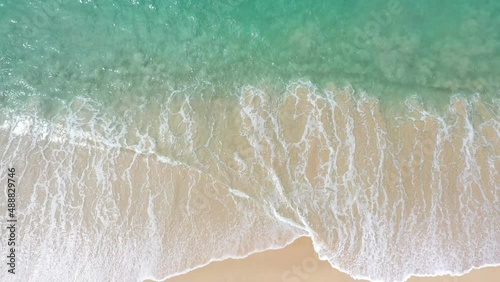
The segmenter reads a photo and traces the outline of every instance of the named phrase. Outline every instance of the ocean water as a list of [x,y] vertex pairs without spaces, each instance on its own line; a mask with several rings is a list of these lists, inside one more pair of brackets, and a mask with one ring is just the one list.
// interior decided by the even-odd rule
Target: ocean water
[[[380,281],[402,281],[413,275],[461,274],[475,268],[500,263],[500,1],[393,1],[219,0],[211,1],[67,0],[0,1],[0,183],[7,184],[7,168],[15,167],[17,217],[16,274],[0,275],[0,281],[139,281],[172,277],[214,261],[284,246],[300,236],[310,236],[321,259],[354,277]],[[7,189],[0,200],[0,222],[7,223]],[[3,228],[0,258],[8,255],[7,234]]]

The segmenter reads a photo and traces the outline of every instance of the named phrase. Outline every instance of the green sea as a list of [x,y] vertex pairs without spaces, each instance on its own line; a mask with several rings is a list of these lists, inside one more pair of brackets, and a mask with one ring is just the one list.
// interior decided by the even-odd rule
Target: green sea
[[[413,275],[463,274],[472,268],[500,264],[500,6],[499,0],[419,0],[287,0],[213,0],[34,0],[26,1],[0,0],[0,183],[7,181],[6,169],[15,167],[20,186],[17,192],[18,240],[18,274],[3,276],[9,281],[139,281],[172,277],[214,261],[284,246],[300,236],[310,236],[320,257],[353,277],[381,281],[402,281]],[[1,248],[0,257],[6,258],[8,248]],[[6,210],[7,201],[0,201],[0,210]],[[0,214],[3,223],[9,216]]]
[[425,96],[446,96],[446,101],[451,94],[498,93],[500,72],[499,44],[500,6],[497,1],[359,1],[246,1],[242,0],[194,1],[5,1],[1,5],[2,98],[9,100],[22,95],[52,97],[70,99],[78,95],[87,95],[105,100],[114,99],[118,95],[157,95],[165,85],[176,87],[191,85],[195,81],[205,81],[226,90],[257,83],[282,84],[301,79],[309,80],[320,85],[331,82],[344,86],[349,85],[383,99],[385,95],[392,97],[404,97],[410,94]]

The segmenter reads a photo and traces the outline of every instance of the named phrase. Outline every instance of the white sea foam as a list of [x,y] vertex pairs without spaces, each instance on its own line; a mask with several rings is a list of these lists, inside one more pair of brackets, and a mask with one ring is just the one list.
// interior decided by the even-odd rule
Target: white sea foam
[[[353,277],[389,281],[402,280],[412,275],[421,276],[467,272],[470,268],[499,264],[500,178],[497,168],[500,156],[498,107],[486,104],[477,96],[472,99],[456,96],[451,99],[447,112],[441,113],[426,107],[415,96],[406,100],[406,114],[394,117],[381,112],[379,102],[367,94],[353,95],[352,90],[320,89],[309,82],[290,83],[280,95],[258,87],[243,87],[239,95],[216,99],[199,99],[188,89],[175,92],[158,103],[143,102],[142,107],[110,110],[87,98],[76,98],[48,117],[35,107],[3,112],[5,118],[0,127],[1,170],[14,165],[19,172],[19,214],[20,262],[18,279],[25,281],[51,279],[83,279],[87,281],[121,281],[171,277],[227,257],[240,258],[261,250],[282,247],[301,236],[310,236],[320,257]],[[398,265],[389,270],[385,265]]]

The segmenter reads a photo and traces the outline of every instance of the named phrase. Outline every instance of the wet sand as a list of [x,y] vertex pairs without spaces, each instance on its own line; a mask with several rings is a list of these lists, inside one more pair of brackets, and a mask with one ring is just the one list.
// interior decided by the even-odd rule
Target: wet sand
[[[333,281],[337,282],[368,281],[366,280],[357,280],[342,272],[331,267],[327,262],[319,260],[317,255],[314,251],[311,240],[306,237],[301,237],[283,249],[275,250],[270,250],[254,254],[242,259],[228,259],[223,261],[211,263],[208,265],[185,274],[165,280],[165,282],[303,282],[326,282]],[[414,277],[410,278],[407,282],[496,282],[500,281],[500,267],[488,267],[474,270],[462,276]]]

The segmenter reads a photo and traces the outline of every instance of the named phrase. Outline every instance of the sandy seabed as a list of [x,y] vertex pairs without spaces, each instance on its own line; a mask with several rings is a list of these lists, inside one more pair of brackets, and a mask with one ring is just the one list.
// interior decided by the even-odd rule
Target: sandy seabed
[[[19,221],[23,223],[18,234],[21,247],[19,272],[14,281],[135,281],[172,278],[191,271],[186,281],[337,281],[329,263],[317,260],[315,252],[339,269],[346,269],[351,275],[389,281],[401,281],[409,274],[465,272],[472,266],[499,264],[500,222],[500,126],[497,110],[478,98],[452,97],[442,113],[426,107],[417,97],[405,99],[405,104],[382,108],[378,100],[371,96],[332,86],[324,91],[309,83],[290,84],[282,95],[275,95],[265,87],[244,87],[238,96],[218,97],[178,93],[165,97],[166,101],[133,109],[132,105],[110,112],[93,100],[80,97],[47,113],[36,103],[18,111],[5,111],[4,120],[0,116],[0,172],[11,166],[16,168],[16,184],[24,189],[16,197],[20,206]],[[282,248],[304,235],[314,240],[314,252],[309,243],[254,255],[248,259],[216,263],[195,271],[190,270],[231,257],[240,258],[259,251]],[[0,183],[6,183],[6,174],[1,174]],[[0,256],[4,256],[6,248],[0,248]]]

